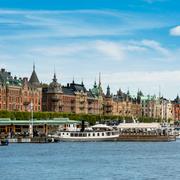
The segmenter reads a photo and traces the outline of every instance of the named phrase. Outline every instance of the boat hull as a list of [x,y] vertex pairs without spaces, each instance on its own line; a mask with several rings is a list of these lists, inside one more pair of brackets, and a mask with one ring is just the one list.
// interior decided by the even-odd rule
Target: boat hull
[[9,142],[6,138],[5,140],[0,140],[0,146],[8,146]]
[[98,138],[93,137],[95,138],[83,137],[71,137],[67,138],[69,137],[63,137],[65,138],[61,137],[59,139],[60,141],[64,141],[65,143],[65,141],[74,142],[95,142],[99,141],[97,142],[102,141],[102,142],[105,141],[117,141],[119,136],[114,136],[110,137],[102,137],[104,138],[100,137],[99,138],[97,137]]

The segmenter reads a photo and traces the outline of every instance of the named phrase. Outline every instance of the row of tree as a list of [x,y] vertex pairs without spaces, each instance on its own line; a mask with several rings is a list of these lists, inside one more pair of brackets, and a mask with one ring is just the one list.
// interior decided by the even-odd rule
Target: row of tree
[[[99,115],[81,114],[68,113],[52,112],[34,112],[33,117],[35,119],[50,119],[63,117],[64,118],[68,118],[71,120],[84,120],[90,123],[91,124],[95,124],[96,122],[107,121],[114,121],[123,122],[123,120],[126,120],[126,122],[133,122],[133,121],[132,117],[113,116],[109,115]],[[25,119],[29,120],[31,117],[31,113],[29,112],[16,112],[4,111],[0,111],[0,118],[7,118],[21,120],[25,120]],[[163,121],[161,119],[157,119],[146,117],[139,117],[138,120],[140,122],[159,122]]]

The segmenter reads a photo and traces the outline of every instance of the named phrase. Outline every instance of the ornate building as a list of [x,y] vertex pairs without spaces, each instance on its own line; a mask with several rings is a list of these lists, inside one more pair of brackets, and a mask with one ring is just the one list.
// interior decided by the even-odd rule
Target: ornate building
[[173,103],[173,115],[174,121],[179,121],[180,119],[180,99],[178,95],[177,96],[174,100]]
[[6,71],[4,70],[6,69],[1,69],[0,74],[0,110],[17,111],[27,111],[31,102],[33,103],[33,107],[34,111],[41,111],[41,107],[42,91],[38,78],[35,71],[35,66],[33,66],[33,71],[30,79],[28,82],[28,78],[23,78],[12,77],[11,73]]
[[57,82],[56,74],[55,73],[52,82],[47,86],[43,88],[43,100],[42,105],[43,103],[42,110],[44,111],[61,112],[65,112],[81,114],[92,114],[107,115],[111,115],[135,117],[139,117],[141,114],[140,104],[138,102],[136,97],[131,97],[129,93],[123,93],[120,89],[115,96],[110,93],[110,88],[108,85],[106,94],[104,94],[101,85],[101,79],[99,75],[99,81],[98,86],[95,81],[93,88],[88,90],[85,87],[83,83],[79,84],[75,83],[74,80],[69,84],[68,82],[67,86],[63,86]]
[[110,88],[108,84],[107,91],[107,92],[105,96],[104,97],[104,115],[115,115],[125,117],[139,117],[141,114],[141,108],[140,103],[138,103],[137,97],[132,97],[129,92],[129,91],[126,93],[122,92],[121,89],[118,91],[116,95],[112,95],[110,92]]
[[166,99],[162,97],[151,96],[147,95],[149,96],[141,96],[141,106],[142,116],[147,117],[153,118],[156,119],[161,119],[161,121],[172,121],[174,119],[173,114],[173,105],[171,101]]
[[98,88],[95,82],[94,86],[92,90],[87,90],[84,85],[83,82],[80,84],[75,83],[73,79],[72,83],[66,85],[68,86],[61,86],[61,84],[57,82],[56,74],[54,74],[54,76],[53,80],[48,86],[43,88],[43,111],[64,112],[88,114],[98,114],[102,113],[102,99],[101,90],[101,86],[100,82]]

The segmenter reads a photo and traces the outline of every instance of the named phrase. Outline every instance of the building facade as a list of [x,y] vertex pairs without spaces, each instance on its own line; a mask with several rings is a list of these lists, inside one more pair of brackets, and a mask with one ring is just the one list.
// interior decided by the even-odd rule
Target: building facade
[[174,100],[173,103],[173,117],[174,121],[180,121],[180,99],[178,95],[177,96]]
[[110,87],[108,85],[106,93],[103,92],[101,84],[101,80],[100,75],[98,85],[95,81],[92,89],[87,90],[83,83],[78,84],[73,81],[65,86],[60,84],[57,79],[55,73],[51,83],[45,86],[40,83],[35,70],[35,66],[33,66],[33,71],[29,80],[25,77],[26,78],[21,78],[13,77],[10,72],[8,72],[4,69],[0,69],[0,110],[15,111],[30,111],[30,104],[33,104],[33,110],[36,112],[40,111],[63,112],[79,114],[109,115],[113,115],[117,116],[137,118],[142,116],[157,119],[163,121],[180,121],[180,99],[178,95],[174,101],[168,100],[162,97],[150,96],[144,96],[142,92],[138,91],[137,95],[135,96],[130,95],[129,91],[126,93],[122,92],[120,88],[114,96],[110,91]]
[[31,108],[33,107],[34,111],[41,111],[41,107],[42,105],[41,101],[42,97],[42,90],[40,86],[40,84],[35,71],[35,67],[34,65],[32,74],[30,79],[28,82],[28,78],[22,78],[12,77],[11,73],[6,71],[4,70],[6,69],[1,69],[0,74],[0,110],[15,111],[28,111],[30,107],[30,103],[34,104]]
[[101,85],[101,81],[99,77],[98,86],[95,81],[93,88],[88,90],[85,87],[83,83],[79,84],[75,83],[74,80],[70,84],[69,82],[66,86],[62,86],[57,80],[55,73],[52,81],[47,87],[43,87],[43,91],[42,110],[44,111],[61,112],[65,112],[79,114],[84,114],[107,115],[112,115],[128,117],[138,117],[141,115],[141,111],[140,107],[141,107],[136,98],[131,97],[127,92],[127,94],[120,91],[119,90],[115,96],[110,93],[110,88],[108,85],[106,94],[104,94]]
[[48,86],[43,88],[43,111],[64,112],[80,114],[98,114],[102,113],[102,99],[100,91],[100,83],[98,87],[95,82],[93,89],[91,90],[87,90],[84,85],[83,82],[80,84],[75,83],[73,79],[72,83],[68,83],[67,86],[63,86],[59,83],[57,81],[56,74],[54,74],[53,80]]

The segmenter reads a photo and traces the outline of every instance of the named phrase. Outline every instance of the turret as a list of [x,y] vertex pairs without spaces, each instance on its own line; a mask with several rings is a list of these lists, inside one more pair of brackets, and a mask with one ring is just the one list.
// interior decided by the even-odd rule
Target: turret
[[111,97],[110,90],[110,88],[108,84],[106,95],[107,98]]
[[33,64],[33,71],[30,78],[29,83],[31,85],[34,87],[39,87],[40,85],[40,83],[35,70],[35,64]]

